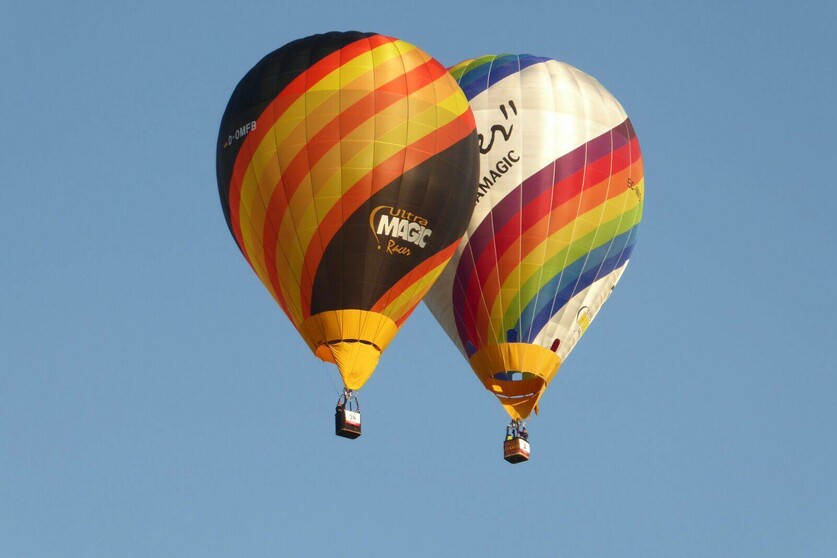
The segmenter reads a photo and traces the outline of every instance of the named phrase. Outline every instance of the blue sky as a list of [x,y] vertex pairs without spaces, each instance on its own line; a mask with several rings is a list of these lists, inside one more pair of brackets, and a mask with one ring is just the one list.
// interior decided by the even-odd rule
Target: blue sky
[[[337,551],[377,556],[825,556],[837,556],[837,416],[832,352],[837,195],[831,183],[837,116],[832,37],[837,8],[827,2],[769,7],[757,2],[711,2],[686,6],[667,2],[379,2],[89,2],[71,5],[8,0],[0,6],[0,170],[0,235],[0,558],[70,556],[333,556]],[[354,443],[333,437],[332,410],[339,391],[336,374],[312,356],[241,257],[224,223],[216,188],[213,152],[220,118],[235,83],[261,56],[293,39],[318,32],[353,29],[385,33],[419,45],[447,65],[486,53],[523,52],[565,60],[598,78],[626,106],[644,150],[647,196],[637,249],[618,290],[553,382],[531,427],[534,460],[514,468],[500,459],[505,413],[482,387],[424,306],[410,318],[362,393],[365,435]]]

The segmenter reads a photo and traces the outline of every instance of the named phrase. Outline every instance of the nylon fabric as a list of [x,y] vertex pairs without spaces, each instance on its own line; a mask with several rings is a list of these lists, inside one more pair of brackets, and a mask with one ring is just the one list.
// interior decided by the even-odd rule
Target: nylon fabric
[[[644,175],[641,150],[633,127],[620,103],[595,79],[570,65],[536,55],[489,55],[460,63],[449,70],[468,96],[476,118],[480,156],[479,188],[477,205],[462,242],[448,265],[424,301],[488,390],[495,394],[512,417],[525,419],[536,407],[548,384],[589,326],[621,277],[633,253],[644,202]],[[508,347],[535,347],[544,358],[513,360]]]
[[348,388],[359,389],[372,373],[383,350],[432,285],[455,252],[475,205],[478,167],[477,138],[473,114],[462,90],[441,64],[415,45],[374,33],[336,32],[296,40],[266,56],[237,84],[222,120],[217,147],[217,171],[222,205],[231,233],[248,263],[317,357],[337,364]]

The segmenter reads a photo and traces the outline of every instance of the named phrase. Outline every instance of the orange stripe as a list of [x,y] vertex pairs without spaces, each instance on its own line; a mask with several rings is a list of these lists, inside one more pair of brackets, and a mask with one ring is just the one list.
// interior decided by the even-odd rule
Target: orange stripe
[[[443,249],[420,264],[401,279],[379,298],[369,311],[376,312],[380,312],[393,300],[394,300],[416,282],[419,281],[428,273],[444,262],[450,260],[461,239],[458,239],[447,247]],[[418,303],[418,302],[400,317],[388,316],[392,319],[399,325],[406,319]]]
[[[341,199],[320,222],[319,231],[321,242],[311,242],[307,249],[303,269],[317,269],[322,258],[324,249],[344,224],[346,216],[351,215],[375,194],[400,176],[441,152],[467,137],[474,130],[474,120],[471,112],[466,112],[444,126],[433,131],[419,140],[401,150],[387,160],[377,166],[345,192]],[[310,300],[313,287],[313,278],[305,276],[301,284],[302,298]],[[309,306],[303,312],[311,312]]]
[[[497,265],[500,275],[501,282],[505,281],[509,274],[516,266],[509,266],[509,259],[521,261],[533,250],[539,246],[550,236],[577,218],[597,207],[606,201],[622,194],[627,188],[627,180],[639,156],[637,152],[634,160],[629,167],[623,167],[614,174],[604,176],[602,180],[595,184],[584,188],[574,197],[555,208],[532,227],[523,232],[514,244],[507,249],[501,256]],[[618,166],[618,162],[614,160],[614,166]],[[578,174],[582,174],[586,171],[582,169]]]
[[401,326],[409,317],[421,301],[422,300],[418,300],[415,304],[404,313],[399,319],[394,321],[399,329]]
[[[445,261],[451,258],[461,239],[457,240],[424,261],[408,273],[397,282],[375,302],[370,311],[377,312],[381,312],[382,310],[411,286],[429,272]],[[391,315],[390,319],[395,319]]]
[[[520,263],[534,250],[545,249],[547,239],[579,217],[598,207],[607,201],[623,194],[627,189],[627,179],[641,159],[638,150],[633,150],[635,159],[631,164],[594,185],[583,188],[577,195],[557,207],[520,235],[500,256],[496,265],[497,273],[489,276],[481,288],[483,300],[496,300],[498,292],[511,273],[517,271]],[[488,308],[484,305],[480,305],[477,310],[477,323],[485,323],[488,318]],[[578,174],[585,173],[583,168]],[[513,234],[520,234],[516,230]]]
[[[574,220],[579,216],[583,215],[606,201],[622,194],[628,189],[627,184],[628,177],[635,176],[637,163],[642,160],[638,158],[629,165],[594,186],[583,189],[577,196],[553,210],[551,214],[552,218],[549,224],[548,236],[553,234]],[[562,207],[566,208],[564,213],[571,217],[562,219],[558,218]],[[612,187],[615,182],[616,187],[608,188],[609,183]]]
[[[395,41],[395,39],[379,35],[374,36],[356,41],[328,55],[306,70],[289,83],[265,109],[257,120],[256,130],[247,135],[243,142],[236,160],[231,181],[229,195],[230,212],[234,235],[240,247],[244,251],[239,214],[241,187],[255,149],[262,141],[272,127],[272,123],[279,117],[306,91],[309,84],[317,83],[334,70],[335,66],[344,64],[382,44]],[[250,259],[245,251],[245,258]]]

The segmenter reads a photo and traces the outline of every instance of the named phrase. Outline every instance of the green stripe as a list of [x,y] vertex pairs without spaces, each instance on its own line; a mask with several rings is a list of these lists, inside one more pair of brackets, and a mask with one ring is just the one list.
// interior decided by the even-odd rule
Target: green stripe
[[496,334],[503,337],[497,341],[501,343],[507,330],[513,328],[520,318],[518,308],[525,308],[545,285],[560,273],[567,267],[593,250],[611,241],[617,236],[626,232],[641,221],[643,203],[640,203],[632,209],[603,224],[589,233],[571,242],[569,246],[557,253],[543,264],[541,273],[536,273],[521,286],[516,296],[511,299],[503,318],[503,325]]
[[450,69],[449,73],[458,81],[464,73],[471,71],[475,68],[492,61],[498,57],[498,55],[486,55],[481,57],[459,63]]

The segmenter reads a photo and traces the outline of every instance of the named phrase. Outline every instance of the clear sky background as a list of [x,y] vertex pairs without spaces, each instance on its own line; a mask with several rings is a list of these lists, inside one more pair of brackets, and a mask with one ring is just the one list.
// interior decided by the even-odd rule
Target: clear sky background
[[[348,553],[369,557],[486,556],[837,557],[837,420],[834,339],[837,194],[833,183],[837,114],[833,32],[837,17],[835,3],[551,1],[275,2],[43,2],[3,0],[0,11],[0,558],[38,557],[331,556]],[[407,322],[362,393],[364,437],[352,442],[333,436],[333,407],[340,389],[336,373],[313,357],[242,258],[223,220],[215,177],[215,144],[220,118],[235,84],[264,54],[296,38],[324,31],[355,29],[393,35],[418,45],[447,65],[486,53],[529,53],[563,60],[595,76],[621,101],[634,123],[644,153],[647,197],[637,248],[622,283],[541,400],[542,414],[531,422],[533,461],[511,467],[500,456],[506,413],[480,384],[423,305]]]

